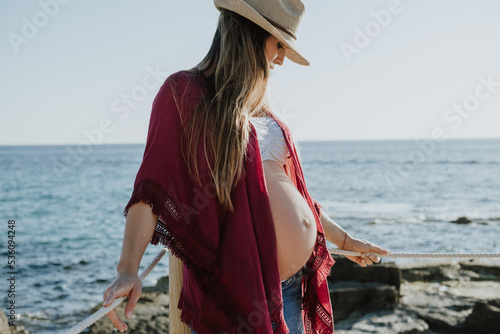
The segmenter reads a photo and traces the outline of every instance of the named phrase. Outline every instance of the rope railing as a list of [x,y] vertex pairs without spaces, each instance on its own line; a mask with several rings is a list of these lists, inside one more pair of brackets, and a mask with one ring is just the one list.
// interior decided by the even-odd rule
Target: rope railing
[[[390,252],[384,255],[372,253],[380,257],[399,258],[500,258],[500,254],[490,253],[402,253]],[[118,297],[110,306],[102,308],[90,316],[67,331],[66,334],[77,334],[93,324],[108,313],[118,306],[127,297]],[[167,252],[167,248],[162,248],[162,249],[153,260],[140,275],[139,278],[143,281],[146,277],[165,254]],[[363,253],[336,249],[328,249],[331,254],[347,256],[359,256]]]
[[[127,298],[125,296],[115,299],[113,303],[107,307],[102,308],[90,316],[67,331],[66,334],[77,334],[93,324],[108,313],[118,306],[118,305]],[[143,270],[139,276],[140,280],[143,281],[151,271],[166,253],[168,248],[163,248],[156,256],[150,264]]]
[[[500,253],[494,254],[496,253],[412,253],[402,253],[390,252],[384,255],[373,253],[375,255],[380,257],[399,258],[500,258]],[[362,254],[359,252],[349,251],[345,250],[335,249],[329,249],[330,253],[333,254],[347,256],[359,256]]]

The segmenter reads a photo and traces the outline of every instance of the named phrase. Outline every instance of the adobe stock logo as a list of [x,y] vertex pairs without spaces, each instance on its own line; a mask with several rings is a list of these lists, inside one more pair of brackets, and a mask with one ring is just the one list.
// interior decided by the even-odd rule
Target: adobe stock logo
[[133,110],[137,108],[147,97],[152,92],[156,91],[164,82],[169,72],[162,71],[158,63],[155,68],[147,65],[145,69],[147,73],[143,76],[139,84],[135,85],[129,90],[120,94],[120,96],[114,99],[110,105],[110,111],[117,115],[114,119],[107,116],[102,118],[96,122],[95,126],[89,129],[87,128],[82,129],[81,133],[84,137],[74,146],[66,146],[66,150],[67,154],[59,161],[55,161],[53,169],[57,177],[61,178],[67,173],[78,167],[93,150],[94,147],[102,144],[106,136],[112,133],[116,130],[116,126],[119,122],[116,118],[122,121],[128,118]]
[[339,44],[340,49],[347,63],[351,63],[353,55],[360,54],[362,50],[369,46],[375,38],[379,36],[383,30],[391,24],[393,17],[402,13],[404,8],[401,4],[399,0],[390,0],[386,9],[382,9],[378,11],[372,10],[370,13],[372,19],[366,22],[363,28],[357,26],[353,29],[355,33],[351,43],[343,42]]
[[30,18],[24,17],[21,19],[22,23],[20,34],[10,31],[7,36],[12,48],[16,54],[19,53],[21,46],[26,45],[38,35],[41,29],[47,25],[51,19],[57,16],[62,5],[68,4],[71,0],[42,0],[38,2],[40,10],[35,12]]
[[493,77],[493,72],[486,76],[481,75],[477,78],[478,82],[473,91],[468,95],[454,103],[452,107],[447,108],[442,115],[442,119],[445,123],[445,126],[434,127],[430,132],[431,138],[429,139],[416,141],[417,148],[409,153],[406,158],[402,159],[399,165],[384,170],[387,188],[390,192],[395,192],[398,186],[410,176],[417,169],[419,165],[431,159],[436,150],[439,143],[450,136],[448,135],[461,127],[465,120],[479,112],[482,103],[489,99],[500,90],[500,82]]

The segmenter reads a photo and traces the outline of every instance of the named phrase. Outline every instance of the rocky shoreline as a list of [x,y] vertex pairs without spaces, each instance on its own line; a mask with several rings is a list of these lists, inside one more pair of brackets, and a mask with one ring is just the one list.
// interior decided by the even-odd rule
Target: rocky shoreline
[[[363,268],[342,257],[335,256],[336,263],[329,278],[330,293],[334,310],[335,334],[416,334],[421,333],[440,334],[483,333],[487,334],[500,333],[500,261],[428,261],[396,266],[390,262],[376,264]],[[154,287],[144,287],[143,292],[132,318],[126,320],[129,327],[128,333],[146,334],[168,333],[169,315],[168,277],[163,277]],[[96,334],[111,333],[114,327],[106,316],[90,327],[87,333]],[[0,313],[0,333],[30,334],[23,328],[8,328]],[[118,313],[123,315],[125,302],[116,308]],[[89,310],[89,315],[101,308],[100,304]]]
[[[332,299],[336,319],[335,330],[336,334],[359,334],[363,333],[398,334],[406,334],[429,333],[433,334],[462,333],[500,333],[500,261],[438,261],[434,260],[398,266],[391,264],[378,264],[371,267],[356,269],[356,271],[367,270],[360,278],[356,277],[350,284],[358,285],[354,291],[346,290],[341,286],[346,284],[345,276],[334,279],[335,271],[330,279],[330,288],[333,292]],[[347,259],[338,259],[337,263],[347,276],[352,266]],[[400,275],[399,284],[394,273],[395,267]],[[343,305],[355,305],[346,310]],[[372,281],[367,280],[371,275]]]

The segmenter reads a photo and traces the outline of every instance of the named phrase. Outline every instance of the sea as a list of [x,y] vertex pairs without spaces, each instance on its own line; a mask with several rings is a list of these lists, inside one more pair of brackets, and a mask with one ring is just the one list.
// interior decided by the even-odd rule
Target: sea
[[[2,312],[9,313],[8,307],[14,301],[17,324],[37,334],[62,333],[90,315],[89,310],[102,302],[102,295],[116,275],[116,266],[120,256],[125,222],[123,210],[131,195],[134,180],[142,159],[144,144],[128,145],[60,146],[0,146],[0,250],[1,272],[0,283]],[[308,190],[333,220],[356,238],[364,239],[395,252],[477,252],[500,253],[500,139],[348,141],[297,142]],[[159,278],[168,274],[168,256],[165,256],[144,281],[143,286],[154,285]],[[140,271],[155,257],[162,247],[149,245],[143,258]],[[458,224],[451,222],[461,217],[467,217],[471,224]],[[383,259],[382,261],[416,261]]]

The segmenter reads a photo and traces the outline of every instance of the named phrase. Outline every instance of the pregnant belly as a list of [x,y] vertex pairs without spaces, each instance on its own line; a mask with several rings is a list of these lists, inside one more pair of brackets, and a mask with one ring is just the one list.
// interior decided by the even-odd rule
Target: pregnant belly
[[269,195],[269,199],[276,233],[278,257],[280,275],[281,281],[290,277],[302,268],[309,258],[315,246],[317,231],[314,215],[307,203],[281,166],[276,161],[264,161],[263,164],[266,183]]

